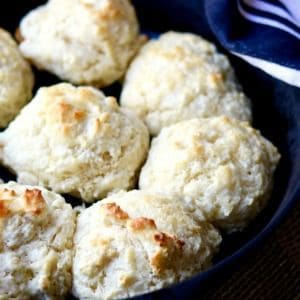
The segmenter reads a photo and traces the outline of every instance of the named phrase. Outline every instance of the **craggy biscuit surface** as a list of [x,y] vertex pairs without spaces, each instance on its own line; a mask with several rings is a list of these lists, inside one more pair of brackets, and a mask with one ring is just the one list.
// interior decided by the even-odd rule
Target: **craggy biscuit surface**
[[0,136],[0,158],[3,164],[7,166],[17,174],[18,182],[28,184],[44,186],[60,193],[67,193],[81,198],[89,203],[104,196],[111,191],[131,188],[135,185],[139,170],[146,157],[148,149],[149,138],[146,126],[132,113],[119,107],[114,97],[105,97],[103,93],[93,88],[85,87],[75,87],[69,84],[59,84],[49,87],[40,89],[32,101],[23,109],[21,113]]
[[69,291],[71,287],[72,276],[71,271],[73,252],[73,237],[75,229],[75,214],[69,204],[59,195],[39,187],[25,186],[12,182],[0,185],[0,299],[62,299]]
[[77,228],[74,241],[75,245],[75,255],[73,265],[73,294],[81,299],[121,299],[148,292],[165,287],[191,276],[209,266],[213,255],[216,251],[221,241],[221,237],[211,224],[193,219],[192,215],[185,211],[181,202],[142,191],[121,192],[114,194],[83,211],[78,217]]
[[16,43],[8,32],[0,28],[0,128],[5,127],[19,112],[24,105],[30,100],[34,81],[33,75],[29,65],[22,56]]
[[250,102],[241,91],[229,62],[225,56],[217,52],[215,46],[202,38],[193,34],[169,32],[161,35],[157,40],[152,40],[145,44],[132,62],[126,75],[121,98],[121,105],[131,108],[145,121],[152,135],[157,135],[162,128],[171,124],[184,120],[198,117],[203,118],[221,115],[225,115],[247,121],[251,120],[251,113]]
[[50,71],[62,79],[77,84],[86,84],[101,87],[108,85],[121,77],[124,73],[130,60],[139,48],[144,38],[139,35],[139,28],[134,9],[128,0],[50,0],[46,4],[35,9],[25,16],[20,25],[20,51],[38,67]]
[[221,116],[207,119],[194,119],[178,123],[163,129],[158,137],[153,139],[148,158],[141,172],[139,183],[140,188],[162,193],[172,197],[176,196],[182,199],[188,207],[196,213],[199,207],[207,220],[230,232],[242,229],[249,221],[255,217],[265,204],[270,194],[272,188],[273,174],[279,160],[280,156],[276,148],[247,123]]

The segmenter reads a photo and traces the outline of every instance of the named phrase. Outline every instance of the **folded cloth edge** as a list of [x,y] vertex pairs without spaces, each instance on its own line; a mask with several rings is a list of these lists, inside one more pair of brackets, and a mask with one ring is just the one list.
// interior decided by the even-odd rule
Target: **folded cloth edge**
[[277,64],[255,57],[253,57],[234,52],[230,52],[235,56],[239,57],[253,66],[258,68],[262,70],[273,77],[283,81],[289,84],[300,88],[300,71]]

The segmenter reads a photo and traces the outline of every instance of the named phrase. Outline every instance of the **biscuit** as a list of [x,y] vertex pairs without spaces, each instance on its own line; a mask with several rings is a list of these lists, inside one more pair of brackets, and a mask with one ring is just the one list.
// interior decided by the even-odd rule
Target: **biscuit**
[[39,187],[27,186],[23,186],[13,182],[0,185],[0,299],[62,299],[69,291],[71,286],[73,247],[73,239],[76,218],[71,206],[59,195]]
[[224,116],[205,119],[194,119],[178,123],[163,129],[158,137],[153,139],[149,154],[148,159],[142,170],[139,181],[140,188],[162,193],[171,197],[179,197],[192,210],[197,214],[198,208],[207,220],[229,232],[240,230],[261,211],[269,197],[272,187],[272,177],[280,157],[277,149],[256,130],[250,127],[248,123],[229,118]]
[[33,100],[23,109],[21,113],[0,136],[0,160],[16,174],[19,183],[43,186],[59,193],[66,193],[81,198],[88,203],[105,196],[112,191],[131,188],[136,184],[139,170],[147,155],[149,140],[149,136],[146,126],[132,113],[119,107],[114,97],[105,97],[103,93],[93,88],[87,87],[76,87],[65,83],[39,89]]
[[193,34],[169,32],[161,35],[157,40],[152,40],[145,44],[132,62],[127,72],[121,97],[121,105],[132,109],[145,121],[152,135],[157,135],[162,128],[181,121],[194,118],[202,118],[225,115],[246,121],[251,121],[251,110],[249,100],[242,92],[227,58],[216,50],[215,46],[202,38]]
[[8,32],[0,28],[0,108],[0,128],[4,128],[19,112],[24,105],[29,101],[32,95],[32,90],[34,82],[33,74],[29,65],[22,56],[16,43]]
[[19,30],[20,36],[20,49],[24,56],[29,58],[31,62],[39,68],[44,69],[56,75],[62,79],[76,84],[89,85],[100,87],[106,86],[122,77],[130,61],[141,45],[144,39],[139,33],[139,28],[134,9],[128,0],[50,0],[46,4],[35,9],[25,16],[21,22]]
[[81,299],[123,299],[165,287],[191,276],[209,266],[213,255],[216,251],[221,241],[221,237],[211,224],[196,219],[184,210],[181,202],[145,192],[136,190],[128,192],[121,192],[112,195],[88,208],[79,215],[74,241],[75,245],[75,254],[73,262],[73,294]]

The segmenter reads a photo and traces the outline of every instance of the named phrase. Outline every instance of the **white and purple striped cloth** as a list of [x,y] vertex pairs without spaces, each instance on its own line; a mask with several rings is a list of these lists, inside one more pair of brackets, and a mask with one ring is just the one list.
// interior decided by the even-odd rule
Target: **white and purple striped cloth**
[[250,21],[261,24],[274,27],[283,30],[299,39],[300,39],[300,0],[238,0],[238,7],[239,11],[244,17]]
[[208,0],[206,3],[206,11],[211,28],[223,46],[236,55],[276,78],[295,86],[300,87],[300,0],[238,0],[234,1],[230,0]]

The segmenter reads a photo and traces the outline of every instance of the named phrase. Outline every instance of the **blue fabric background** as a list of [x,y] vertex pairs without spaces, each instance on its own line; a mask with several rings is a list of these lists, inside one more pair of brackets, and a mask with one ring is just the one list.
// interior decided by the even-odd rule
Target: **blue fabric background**
[[210,29],[211,29],[219,41],[227,50],[236,52],[247,55],[256,57],[276,63],[281,65],[300,70],[300,43],[297,38],[278,29],[263,25],[253,23],[246,20],[238,13],[236,1],[218,0],[205,0],[205,10]]

